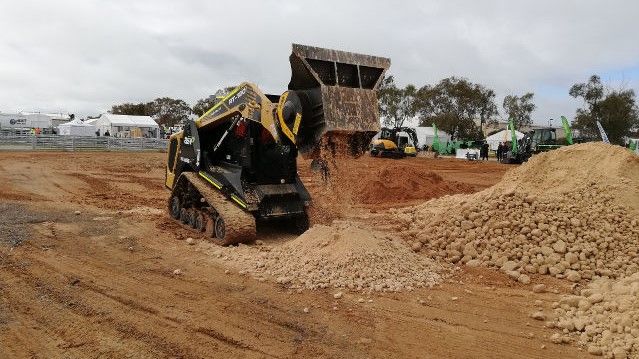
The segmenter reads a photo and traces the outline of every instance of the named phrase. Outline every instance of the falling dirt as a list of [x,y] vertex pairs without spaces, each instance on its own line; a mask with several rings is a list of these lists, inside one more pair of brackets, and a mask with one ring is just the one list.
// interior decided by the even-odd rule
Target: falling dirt
[[388,198],[395,198],[397,202],[406,202],[414,200],[421,200],[434,198],[449,194],[464,193],[472,193],[473,189],[470,185],[453,181],[446,181],[439,175],[431,170],[416,169],[409,165],[391,165],[372,172],[369,177],[362,180],[358,185],[359,188],[355,190],[354,200],[360,203],[367,204],[383,204],[389,202]]
[[336,157],[329,161],[328,176],[325,177],[321,170],[312,170],[311,160],[298,159],[298,165],[302,180],[312,194],[313,205],[310,209],[311,223],[329,224],[332,220],[362,212],[376,212],[383,210],[417,204],[433,198],[460,193],[471,193],[494,184],[509,167],[493,162],[482,163],[462,161],[451,159],[413,158],[395,159],[379,158],[363,155],[356,158],[345,156]]

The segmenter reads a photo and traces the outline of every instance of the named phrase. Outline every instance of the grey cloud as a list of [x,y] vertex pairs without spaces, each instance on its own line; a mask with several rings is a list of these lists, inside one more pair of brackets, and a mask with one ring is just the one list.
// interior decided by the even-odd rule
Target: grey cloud
[[607,73],[605,79],[613,87],[623,80],[630,87],[638,88],[637,70],[624,77],[624,69],[639,68],[639,48],[632,37],[639,29],[636,19],[639,3],[632,1],[471,1],[345,1],[329,0],[320,2],[247,0],[240,2],[194,0],[190,1],[58,1],[11,0],[0,2],[0,75],[0,110],[63,110],[89,114],[108,109],[112,104],[124,101],[146,101],[158,96],[181,97],[191,103],[221,87],[247,80],[255,82],[268,92],[278,93],[284,90],[289,79],[288,55],[293,42],[387,56],[392,59],[391,71],[401,83],[426,84],[454,74],[494,87],[500,98],[509,93],[537,92],[538,111],[534,115],[540,122],[559,114],[572,115],[579,103],[567,95],[570,84],[586,80],[591,73]]

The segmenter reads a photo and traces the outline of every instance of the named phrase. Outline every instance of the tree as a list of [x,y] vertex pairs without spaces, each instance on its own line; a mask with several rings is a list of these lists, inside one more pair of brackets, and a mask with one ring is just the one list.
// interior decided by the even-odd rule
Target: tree
[[193,107],[192,111],[198,116],[202,116],[205,113],[216,104],[219,100],[227,95],[234,90],[234,87],[224,87],[226,88],[219,89],[212,95],[205,98],[199,99]]
[[605,130],[611,143],[619,144],[623,144],[624,137],[630,135],[632,130],[639,127],[639,112],[636,105],[634,90],[607,90],[603,85],[599,76],[593,74],[587,83],[579,83],[572,86],[569,91],[570,96],[577,98],[582,98],[584,102],[584,107],[580,108],[576,111],[576,116],[572,127],[582,132],[585,136],[594,137],[600,135],[595,121],[599,121]]
[[174,99],[167,97],[163,97],[161,98],[157,98],[151,102],[148,103],[148,107],[153,118],[161,125],[173,126],[188,119],[192,112],[192,110],[186,102],[180,99]]
[[387,76],[382,81],[378,90],[378,104],[383,124],[388,127],[402,127],[406,121],[415,117],[418,109],[416,100],[417,90],[415,86],[410,84],[403,88],[400,88],[395,84],[393,76]]
[[517,129],[529,126],[532,124],[531,114],[537,106],[532,102],[534,95],[533,93],[527,93],[522,96],[512,95],[508,95],[504,98],[502,106],[509,119],[513,119],[514,124]]
[[[479,84],[475,84],[463,78],[451,77],[442,80],[434,86],[427,85],[419,89],[417,94],[418,102],[417,106],[420,117],[420,125],[429,127],[433,122],[441,129],[449,133],[454,138],[470,139],[483,137],[481,130],[482,125],[492,119],[498,112],[494,101],[495,95],[494,91]],[[475,124],[478,119],[480,126]]]
[[130,115],[142,116],[146,116],[150,115],[148,105],[148,103],[125,103],[118,105],[113,105],[109,112],[113,114]]

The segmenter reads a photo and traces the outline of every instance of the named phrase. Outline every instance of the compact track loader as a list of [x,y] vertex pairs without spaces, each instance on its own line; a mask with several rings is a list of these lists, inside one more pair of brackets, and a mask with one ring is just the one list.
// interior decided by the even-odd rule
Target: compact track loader
[[371,139],[380,130],[377,103],[376,88],[390,64],[390,59],[294,44],[290,60],[292,74],[288,89],[280,96],[263,94],[256,85],[246,82],[241,84],[198,119],[185,125],[184,129],[170,137],[166,170],[166,185],[171,191],[168,207],[170,215],[195,231],[204,232],[218,244],[227,245],[252,241],[256,235],[256,221],[279,219],[288,220],[297,231],[305,231],[309,224],[306,210],[310,203],[310,196],[297,175],[297,152],[316,158],[328,147],[335,148],[335,142],[346,142],[352,155],[366,151]]

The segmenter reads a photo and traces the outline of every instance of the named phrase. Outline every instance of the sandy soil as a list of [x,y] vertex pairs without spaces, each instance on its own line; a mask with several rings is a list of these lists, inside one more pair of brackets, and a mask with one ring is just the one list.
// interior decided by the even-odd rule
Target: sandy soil
[[[337,301],[330,290],[293,293],[275,284],[257,281],[228,270],[223,261],[210,258],[211,244],[201,241],[191,247],[181,240],[193,234],[170,221],[164,210],[169,191],[163,188],[163,153],[49,153],[1,152],[0,165],[0,358],[176,358],[288,358],[292,357],[371,358],[582,358],[587,355],[576,347],[550,344],[548,338],[553,332],[527,316],[536,309],[535,300],[542,300],[546,309],[558,294],[533,294],[529,287],[513,282],[500,273],[482,268],[464,269],[440,286],[403,293],[364,295],[349,292]],[[417,173],[431,173],[429,183],[447,189],[423,193],[425,199],[446,194],[479,190],[497,182],[507,168],[498,164],[419,158],[399,161],[361,157],[350,170],[360,179],[372,171],[411,165]],[[408,197],[399,199],[396,191],[380,191],[363,204],[351,197],[348,211],[341,212],[338,217],[365,220],[371,211],[411,204],[420,199]],[[330,193],[323,191],[322,179],[310,171],[308,161],[300,161],[301,175],[319,206],[329,207]],[[276,244],[293,237],[277,228],[263,231],[260,238]],[[533,283],[544,283],[564,294],[570,288],[562,281],[535,277]]]

